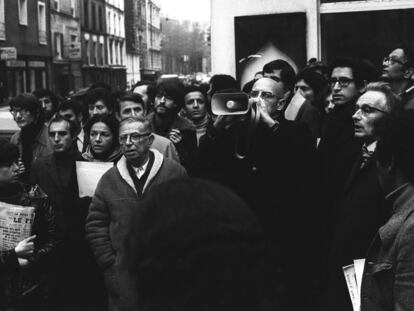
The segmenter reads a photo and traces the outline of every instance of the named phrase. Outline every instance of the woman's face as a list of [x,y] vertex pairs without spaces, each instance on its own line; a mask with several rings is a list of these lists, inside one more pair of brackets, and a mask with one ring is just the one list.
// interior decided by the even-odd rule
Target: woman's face
[[16,162],[13,162],[11,165],[7,166],[8,165],[2,166],[0,166],[0,184],[6,184],[12,182],[17,181],[17,176],[18,166]]
[[114,148],[114,138],[112,132],[106,124],[102,122],[98,122],[93,124],[90,131],[90,139],[91,147],[95,155],[106,155],[110,153]]
[[295,92],[299,91],[304,98],[311,102],[313,101],[315,97],[313,89],[302,79],[297,82],[295,86]]

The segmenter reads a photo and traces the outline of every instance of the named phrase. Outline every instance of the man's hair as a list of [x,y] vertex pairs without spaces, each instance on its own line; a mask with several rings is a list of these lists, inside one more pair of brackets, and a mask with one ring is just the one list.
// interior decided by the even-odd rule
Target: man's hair
[[32,94],[26,93],[22,93],[24,94],[20,94],[13,98],[9,101],[9,105],[11,109],[16,108],[20,108],[27,111],[33,116],[36,118],[36,122],[38,123],[43,122],[44,117],[42,113],[41,112],[41,104],[38,98]]
[[140,94],[129,92],[123,92],[118,98],[115,102],[115,112],[120,113],[120,111],[121,107],[120,102],[127,101],[131,101],[133,102],[141,105],[146,112],[148,107],[145,104]]
[[199,86],[194,85],[190,85],[186,87],[185,86],[184,95],[185,96],[190,93],[194,92],[198,92],[202,94],[206,102],[207,100],[207,94],[205,92],[204,88],[202,88]]
[[404,53],[404,55],[407,60],[405,64],[404,65],[405,68],[410,68],[408,67],[414,68],[414,50],[410,45],[406,44],[402,43],[404,44],[400,44],[394,49],[392,50],[398,49],[402,49]]
[[146,310],[215,310],[219,311],[250,310],[273,310],[275,302],[278,298],[273,285],[277,284],[273,262],[270,258],[270,245],[264,236],[258,220],[242,199],[225,187],[205,180],[189,179],[168,181],[151,189],[138,209],[132,214],[126,248],[130,273],[137,281],[137,293],[142,307]]
[[273,73],[274,70],[281,70],[280,75],[281,81],[284,83],[285,87],[285,91],[292,90],[293,87],[295,82],[295,77],[296,75],[294,70],[292,66],[286,61],[281,59],[277,59],[277,60],[272,61],[264,65],[263,70],[264,73]]
[[120,121],[119,125],[119,129],[125,124],[138,123],[142,123],[145,129],[153,133],[152,124],[148,118],[144,117],[136,116],[132,116],[134,117],[129,117],[124,119]]
[[72,98],[68,98],[70,99],[65,99],[59,106],[57,110],[58,112],[68,110],[72,110],[77,117],[80,114],[82,114],[84,118],[84,111],[82,108],[82,107],[78,101]]
[[393,114],[390,120],[388,130],[384,134],[380,136],[377,146],[377,158],[380,164],[384,166],[392,164],[401,172],[405,180],[413,184],[414,184],[414,111],[400,111]]
[[49,97],[50,101],[51,100],[53,107],[53,109],[55,112],[58,107],[60,99],[59,98],[54,92],[48,89],[42,88],[43,89],[38,89],[34,91],[33,90],[33,95],[34,95],[39,99],[45,97]]
[[108,110],[113,111],[113,104],[111,100],[111,92],[104,88],[100,87],[96,88],[94,88],[87,91],[85,95],[85,102],[88,106],[93,104],[101,100],[103,103],[108,109]]
[[238,83],[237,82],[233,76],[222,74],[217,74],[212,76],[209,82],[211,85],[211,91],[210,95],[213,96],[216,92],[220,92],[224,89],[234,88],[239,89]]
[[182,82],[177,79],[164,79],[166,80],[161,80],[157,83],[156,88],[156,94],[162,94],[170,96],[174,101],[177,106],[176,111],[178,112],[182,107],[184,103],[184,86]]
[[365,91],[365,92],[370,91],[375,91],[380,92],[384,94],[386,99],[386,104],[390,112],[398,112],[402,110],[403,109],[403,105],[401,99],[398,95],[394,93],[391,87],[388,83],[382,82],[371,82],[366,86]]
[[86,136],[90,136],[90,132],[93,125],[100,122],[104,123],[109,129],[111,132],[114,138],[114,146],[117,146],[119,143],[118,139],[119,135],[119,123],[117,119],[112,115],[108,115],[104,114],[103,115],[97,114],[98,115],[94,115],[91,119],[90,118],[84,128]]
[[329,67],[329,76],[331,76],[334,69],[337,68],[350,68],[352,71],[354,81],[356,86],[359,88],[363,87],[367,83],[378,80],[379,74],[376,68],[372,63],[367,60],[359,60],[349,57],[339,57],[332,62]]
[[69,131],[71,135],[72,138],[76,137],[79,130],[78,125],[74,122],[70,120],[66,119],[59,115],[57,115],[51,120],[48,126],[48,131],[50,131],[50,128],[52,123],[56,123],[65,122],[69,124]]
[[147,92],[146,92],[149,99],[149,102],[153,102],[155,98],[155,90],[156,86],[155,82],[146,80],[142,80],[144,81],[140,81],[135,84],[134,85],[131,89],[132,92],[134,92],[135,88],[139,87],[140,86],[147,86]]
[[388,109],[387,113],[383,117],[379,119],[375,122],[375,131],[376,135],[380,136],[384,133],[388,131],[389,125],[392,115],[398,113],[403,110],[403,106],[400,97],[393,92],[389,84],[382,82],[372,82],[367,85],[365,89],[365,93],[369,91],[376,91],[381,93],[385,95],[386,101],[386,105]]
[[318,97],[321,92],[325,89],[326,89],[328,85],[326,80],[324,76],[316,71],[312,69],[307,68],[298,73],[296,77],[296,83],[302,80],[311,87],[315,95],[315,97]]
[[19,153],[19,148],[15,145],[11,143],[6,139],[2,138],[0,138],[0,167],[8,167],[14,163],[18,161]]

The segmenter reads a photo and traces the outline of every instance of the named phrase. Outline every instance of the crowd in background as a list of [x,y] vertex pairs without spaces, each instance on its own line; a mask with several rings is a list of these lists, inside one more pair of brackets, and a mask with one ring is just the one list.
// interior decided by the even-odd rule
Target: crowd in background
[[[288,62],[278,59],[268,63],[243,87],[231,75],[215,74],[207,84],[184,83],[175,78],[138,82],[129,90],[115,90],[103,83],[96,83],[63,99],[46,89],[16,96],[9,103],[11,113],[20,130],[8,141],[0,140],[0,202],[35,207],[36,213],[31,236],[23,240],[14,248],[0,252],[0,310],[350,310],[354,310],[342,269],[354,260],[366,258],[360,297],[361,310],[414,310],[414,134],[414,52],[403,44],[391,50],[380,65],[349,57],[339,57],[328,64],[312,59],[297,74]],[[93,197],[79,197],[76,162],[112,162],[114,166],[101,177]],[[248,95],[248,110],[234,115],[224,98],[240,98],[240,91]],[[215,108],[229,111],[215,116]]]

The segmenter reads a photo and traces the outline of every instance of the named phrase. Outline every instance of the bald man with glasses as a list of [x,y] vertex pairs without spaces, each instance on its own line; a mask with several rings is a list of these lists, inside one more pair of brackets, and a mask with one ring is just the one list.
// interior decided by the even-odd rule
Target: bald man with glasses
[[86,237],[91,246],[98,264],[102,270],[108,295],[109,310],[137,310],[138,306],[135,297],[136,290],[133,281],[133,277],[127,273],[126,266],[124,239],[127,232],[130,216],[140,205],[147,192],[154,186],[173,179],[188,177],[185,169],[177,162],[164,157],[160,152],[151,148],[154,138],[149,120],[142,117],[130,117],[120,121],[119,132],[119,141],[123,155],[116,165],[103,175],[97,187],[89,209],[86,224]]

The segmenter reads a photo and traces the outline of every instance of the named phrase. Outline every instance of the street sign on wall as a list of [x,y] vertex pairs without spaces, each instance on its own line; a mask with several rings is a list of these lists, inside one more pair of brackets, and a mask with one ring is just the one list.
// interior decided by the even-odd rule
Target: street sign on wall
[[17,58],[17,49],[14,47],[1,47],[0,50],[0,60],[16,60]]

